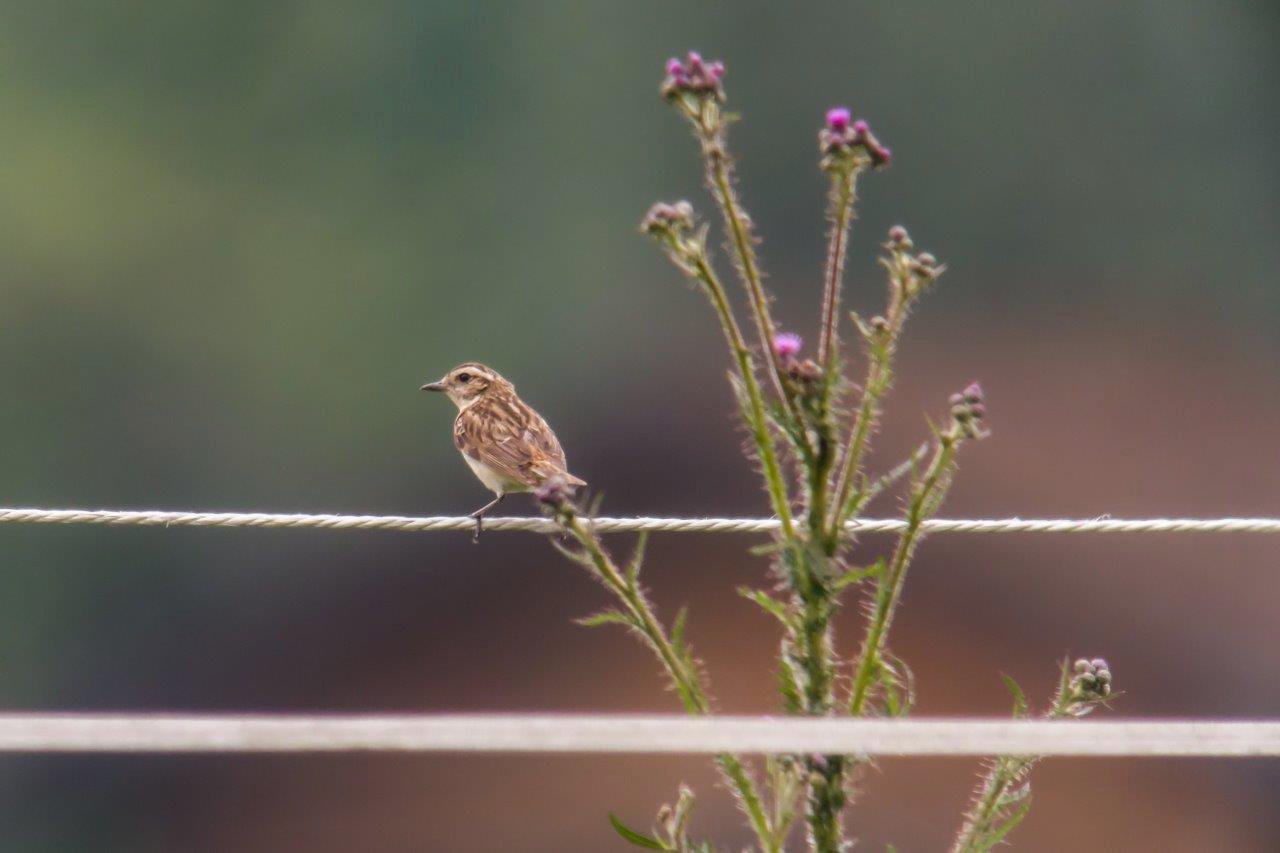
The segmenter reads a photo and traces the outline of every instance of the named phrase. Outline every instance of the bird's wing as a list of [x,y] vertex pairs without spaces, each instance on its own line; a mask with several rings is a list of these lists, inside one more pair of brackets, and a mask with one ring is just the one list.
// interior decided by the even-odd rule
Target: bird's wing
[[539,485],[554,474],[566,474],[564,455],[555,437],[540,416],[518,401],[513,404],[486,405],[481,401],[460,414],[455,424],[455,443],[462,452],[493,469],[509,480],[531,488]]

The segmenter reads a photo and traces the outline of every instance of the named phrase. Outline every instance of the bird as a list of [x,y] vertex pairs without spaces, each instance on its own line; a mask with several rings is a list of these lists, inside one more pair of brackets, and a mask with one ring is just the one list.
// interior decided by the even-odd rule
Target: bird
[[455,367],[439,380],[422,385],[420,390],[444,393],[459,409],[453,428],[454,443],[477,478],[496,495],[495,499],[469,515],[477,522],[473,542],[481,533],[485,514],[502,502],[508,494],[533,492],[554,478],[573,490],[586,486],[585,481],[569,473],[564,452],[554,433],[542,417],[519,398],[514,386],[493,369],[477,362],[465,362]]

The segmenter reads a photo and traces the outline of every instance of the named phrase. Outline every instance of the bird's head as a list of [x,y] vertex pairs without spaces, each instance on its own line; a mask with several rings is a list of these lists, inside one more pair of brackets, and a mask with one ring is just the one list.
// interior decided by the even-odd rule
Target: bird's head
[[495,370],[475,362],[459,364],[438,381],[422,385],[420,390],[442,392],[462,410],[492,391],[510,386]]

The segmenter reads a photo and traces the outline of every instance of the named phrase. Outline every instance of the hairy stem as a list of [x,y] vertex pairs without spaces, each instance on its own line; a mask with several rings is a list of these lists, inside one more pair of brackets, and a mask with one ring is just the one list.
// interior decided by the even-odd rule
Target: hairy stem
[[832,181],[829,202],[830,231],[827,255],[818,354],[818,362],[829,374],[835,369],[839,349],[838,318],[841,285],[850,225],[854,216],[853,211],[858,170],[850,168],[846,170],[832,170],[831,176]]
[[861,397],[850,428],[850,433],[837,468],[837,476],[832,503],[828,547],[833,553],[838,545],[844,525],[857,502],[855,490],[862,475],[863,461],[872,430],[879,419],[881,402],[892,382],[892,360],[896,345],[907,311],[907,307],[899,287],[891,287],[883,331],[872,329],[867,344],[868,364]]
[[728,344],[736,360],[740,377],[747,392],[750,408],[749,428],[763,464],[766,484],[774,510],[780,521],[783,535],[788,540],[795,536],[786,484],[778,460],[773,438],[767,423],[763,397],[753,366],[750,353],[734,316],[723,287],[705,255],[701,253],[693,261],[695,275],[703,284],[719,318]]
[[979,840],[992,831],[1000,809],[999,805],[1010,789],[1028,773],[1037,758],[1028,756],[1003,756],[996,759],[985,776],[974,804],[966,814],[964,823],[951,848],[951,853],[979,853],[983,848]]
[[[951,848],[951,853],[983,853],[1003,841],[1025,816],[1030,804],[1029,773],[1042,756],[1030,755],[1007,755],[994,759],[983,777],[972,804],[965,813],[963,823]],[[1106,670],[1104,683],[1099,681],[1100,672],[1082,660],[1076,664],[1085,668],[1084,672],[1078,669],[1074,677],[1069,674],[1067,661],[1063,661],[1060,685],[1044,718],[1050,720],[1071,719],[1087,715],[1097,706],[1104,703],[1111,692],[1110,671]],[[1015,686],[1015,717],[1026,715],[1020,690]],[[1091,663],[1105,666],[1105,662],[1099,659]]]
[[769,366],[768,372],[773,390],[791,418],[796,439],[807,452],[808,438],[796,396],[786,381],[783,363],[773,347],[776,330],[771,314],[768,295],[763,286],[749,221],[733,188],[730,161],[725,142],[725,120],[715,102],[705,102],[699,106],[685,105],[685,112],[693,127],[700,144],[709,189],[721,212],[737,258],[736,265],[748,296],[761,348]]
[[939,435],[934,454],[926,471],[913,492],[907,515],[907,526],[900,535],[889,563],[879,580],[879,587],[863,643],[857,658],[849,707],[852,716],[864,716],[867,712],[868,698],[881,664],[885,642],[901,593],[912,555],[921,538],[922,523],[938,505],[948,486],[953,467],[955,452],[961,439],[958,430],[954,428]]
[[[614,594],[657,655],[680,695],[688,712],[697,715],[710,715],[711,707],[700,677],[675,648],[654,613],[651,605],[632,577],[619,570],[588,525],[584,524],[574,509],[565,502],[557,508],[557,515],[562,525],[580,545],[599,580]],[[773,843],[774,834],[758,791],[740,759],[728,752],[716,755],[716,761],[728,785],[738,798],[764,851],[770,853],[781,849]]]
[[721,148],[704,146],[708,180],[724,218],[739,260],[739,265],[750,301],[761,347],[770,365],[772,382],[780,400],[787,401],[794,407],[794,399],[784,389],[782,363],[772,347],[776,332],[769,306],[768,297],[763,287],[751,235],[733,189],[726,155]]

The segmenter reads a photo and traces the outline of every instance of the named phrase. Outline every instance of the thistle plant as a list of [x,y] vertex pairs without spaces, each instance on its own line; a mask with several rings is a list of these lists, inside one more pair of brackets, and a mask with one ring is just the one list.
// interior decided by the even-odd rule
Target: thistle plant
[[[729,142],[723,65],[694,54],[668,62],[660,94],[692,132],[725,239],[725,250],[748,307],[746,325],[741,325],[708,244],[711,228],[686,200],[653,204],[640,227],[709,301],[732,359],[729,379],[750,441],[746,452],[758,468],[779,532],[756,552],[769,556],[772,583],[738,590],[777,622],[780,629],[777,676],[782,711],[803,716],[893,717],[909,714],[916,696],[911,670],[889,647],[890,633],[907,575],[928,521],[944,503],[964,444],[987,437],[985,394],[977,382],[951,395],[939,421],[928,424],[928,438],[908,458],[884,472],[869,471],[867,457],[893,377],[894,358],[909,315],[947,269],[931,253],[919,251],[904,226],[894,226],[882,244],[886,284],[883,307],[872,316],[840,315],[843,274],[860,180],[890,164],[893,152],[843,106],[829,110],[818,132],[818,167],[828,176],[826,260],[822,274],[820,323],[811,357],[799,335],[778,326],[757,254],[758,238],[738,193]],[[758,766],[737,755],[716,757],[724,783],[737,799],[761,852],[782,851],[802,819],[807,849],[832,853],[851,847],[845,824],[865,755],[774,755]],[[552,543],[603,583],[616,605],[580,621],[587,626],[621,624],[652,649],[687,713],[702,715],[715,711],[706,674],[684,638],[685,611],[664,625],[640,585],[644,538],[624,565],[614,559],[561,479],[553,478],[537,492],[566,537]],[[1010,791],[1019,790],[1034,758],[999,758],[989,769],[956,848],[975,851],[1004,838],[1014,817]],[[901,495],[905,524],[888,554],[855,561],[856,518],[874,499],[893,490]],[[612,816],[615,829],[632,844],[659,850],[712,850],[710,843],[689,840],[693,794],[683,787],[676,806],[664,806],[651,833],[634,830]],[[1079,670],[1061,687],[1050,715],[1069,716],[1091,707],[1103,679],[1095,666],[1092,676]],[[845,646],[836,638],[832,621],[842,606],[856,594],[865,612],[860,644]],[[845,378],[846,367],[860,370],[857,384]]]
[[[951,849],[952,853],[982,853],[1003,842],[1026,815],[1031,805],[1030,771],[1039,758],[1035,756],[1002,756],[991,761],[981,780]],[[1078,659],[1072,667],[1063,660],[1059,685],[1044,719],[1068,719],[1086,716],[1111,696],[1112,675],[1105,660],[1098,658],[1092,660]],[[1022,690],[1013,680],[1006,677],[1006,682],[1014,697],[1014,718],[1028,717],[1028,708]]]

